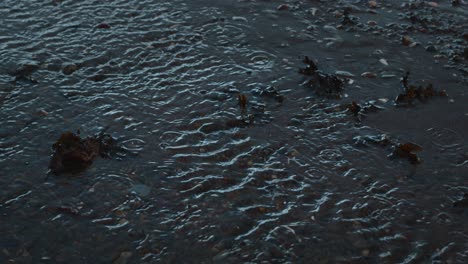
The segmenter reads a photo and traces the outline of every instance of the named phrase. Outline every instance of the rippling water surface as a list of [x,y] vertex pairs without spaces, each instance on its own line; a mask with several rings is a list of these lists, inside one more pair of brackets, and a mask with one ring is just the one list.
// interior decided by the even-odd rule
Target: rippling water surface
[[[468,210],[452,206],[468,191],[468,105],[465,60],[452,67],[420,46],[411,48],[402,45],[399,37],[372,30],[336,30],[339,19],[332,13],[351,3],[361,21],[376,20],[378,24],[407,23],[399,16],[401,0],[377,8],[379,15],[367,11],[367,1],[185,1],[175,0],[113,1],[3,0],[0,4],[0,168],[0,263],[222,263],[260,262],[329,263],[468,263]],[[89,169],[77,175],[51,176],[47,169],[52,145],[63,131],[78,129],[86,136],[105,130],[116,138],[126,151],[109,159],[97,159]],[[348,78],[342,99],[322,98],[303,84],[307,77],[297,73],[304,55],[314,58],[323,72],[347,71],[355,76]],[[399,79],[409,69],[413,82],[430,82],[450,95],[408,107],[395,107],[393,100],[401,90]],[[422,146],[421,164],[413,165],[405,159],[389,157],[393,149],[378,143],[383,136],[393,143],[411,142]],[[466,23],[466,6],[455,8],[441,0],[438,13],[462,24],[452,24],[455,33]],[[362,103],[373,101],[383,109],[358,120],[342,106],[352,101]],[[255,117],[251,126],[234,125],[241,115],[237,100],[239,92],[248,96],[247,113]],[[416,36],[421,41],[436,41],[437,36],[456,37],[452,32]],[[33,68],[30,78],[15,78],[15,70],[26,66]],[[377,78],[360,77],[362,72],[376,72]],[[277,10],[278,4],[289,4],[288,10]]]

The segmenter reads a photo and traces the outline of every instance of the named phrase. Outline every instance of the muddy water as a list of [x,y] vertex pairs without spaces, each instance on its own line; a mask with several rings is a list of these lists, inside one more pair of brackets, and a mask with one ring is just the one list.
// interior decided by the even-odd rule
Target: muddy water
[[[287,263],[466,263],[468,259],[468,212],[466,208],[453,206],[468,190],[468,103],[464,29],[467,23],[467,6],[452,7],[449,1],[439,1],[436,7],[414,1],[386,1],[369,10],[367,1],[126,1],[15,1],[5,0],[0,3],[0,168],[0,263],[217,263],[264,262]],[[85,135],[92,135],[104,130],[119,140],[125,150],[108,159],[97,159],[89,169],[79,174],[56,176],[48,174],[51,146],[63,131],[78,129]],[[298,73],[303,56],[313,57],[321,71],[332,74],[338,71],[348,71],[344,92],[339,99],[317,96],[313,88],[303,85],[309,78]],[[449,97],[435,97],[408,107],[396,107],[393,100],[403,89],[398,79],[410,70],[410,83],[432,83],[436,89],[445,89]],[[391,157],[392,145],[407,142],[421,145],[420,164],[412,164],[405,158]],[[382,110],[357,118],[342,107],[352,101],[377,104]],[[255,117],[251,126],[228,125],[242,116],[236,99],[239,92],[248,96],[247,113]],[[402,35],[408,35],[419,44],[412,47],[401,44]],[[355,24],[341,23],[346,6]],[[375,72],[376,78],[360,77],[363,72]],[[383,136],[391,143],[386,145],[379,141]]]

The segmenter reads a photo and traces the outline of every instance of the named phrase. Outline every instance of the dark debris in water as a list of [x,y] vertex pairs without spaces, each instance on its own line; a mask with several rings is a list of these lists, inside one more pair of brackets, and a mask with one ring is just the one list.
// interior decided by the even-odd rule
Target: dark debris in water
[[425,86],[419,85],[413,85],[409,84],[409,71],[402,77],[401,81],[404,91],[397,96],[395,100],[395,103],[400,106],[409,106],[413,105],[414,101],[418,100],[422,102],[426,102],[430,98],[436,96],[443,96],[443,97],[447,96],[446,90],[437,91],[439,90],[434,89],[432,83]]
[[259,88],[254,90],[255,93],[263,97],[270,98],[275,100],[279,103],[282,103],[284,100],[284,96],[279,93],[277,89],[273,86],[269,86],[269,87],[262,89]]
[[239,94],[238,97],[238,102],[241,112],[241,113],[242,119],[246,113],[247,109],[247,101],[248,103],[247,96],[244,94]]
[[79,70],[79,68],[83,65],[79,64],[69,64],[65,66],[64,66],[62,70],[62,73],[66,75],[70,75],[74,73],[75,71]]
[[363,104],[359,104],[354,101],[350,103],[345,105],[345,107],[349,113],[350,113],[355,116],[358,120],[358,121],[362,121],[362,118],[366,116],[369,112],[370,113],[376,112],[383,109],[382,107],[378,106],[371,102],[367,102]]
[[454,202],[453,205],[454,207],[459,208],[468,208],[468,193],[464,193],[463,198],[459,200]]
[[54,152],[49,164],[49,169],[56,175],[64,173],[76,173],[84,170],[91,165],[93,161],[97,156],[106,157],[110,157],[111,153],[116,148],[116,140],[107,134],[101,134],[96,136],[81,138],[79,132],[75,134],[69,131],[62,134],[55,144],[53,144],[52,148]]
[[384,134],[380,135],[368,136],[361,137],[363,136],[354,137],[354,141],[357,146],[363,146],[376,145],[382,147],[391,147],[392,153],[387,157],[392,158],[401,158],[408,159],[410,163],[414,165],[418,164],[422,161],[415,152],[419,152],[423,150],[423,148],[416,144],[408,142],[406,143],[399,143],[394,141]]
[[328,74],[323,72],[319,70],[316,64],[313,60],[306,56],[303,61],[307,65],[306,68],[299,70],[299,73],[312,77],[310,80],[306,82],[306,86],[314,88],[316,95],[323,96],[331,98],[340,98],[342,93],[344,89],[344,81],[337,76],[332,74]]
[[394,150],[392,154],[397,157],[403,158],[407,158],[410,162],[412,164],[417,164],[421,162],[420,158],[413,152],[417,152],[422,151],[422,147],[413,143],[404,143],[402,144],[398,144],[394,146]]
[[15,77],[13,83],[15,83],[18,81],[28,81],[34,84],[39,82],[36,80],[32,78],[32,74],[40,68],[39,65],[33,64],[23,64],[13,72],[9,74]]

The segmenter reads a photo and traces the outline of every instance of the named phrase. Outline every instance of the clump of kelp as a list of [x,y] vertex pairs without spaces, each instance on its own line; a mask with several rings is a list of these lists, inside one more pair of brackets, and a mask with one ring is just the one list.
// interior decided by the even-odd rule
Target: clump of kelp
[[346,104],[344,106],[349,113],[356,117],[358,121],[362,121],[362,120],[367,114],[376,112],[384,109],[385,108],[379,106],[372,102],[367,102],[360,104],[355,101],[350,102],[352,103]]
[[91,165],[94,159],[99,156],[104,157],[110,157],[112,152],[116,149],[116,140],[111,136],[107,134],[101,133],[97,135],[84,138],[81,138],[79,130],[76,134],[69,131],[62,134],[58,140],[53,144],[52,148],[54,152],[49,164],[49,169],[56,175],[64,173],[76,173],[84,170]]
[[403,93],[401,93],[396,97],[395,102],[398,106],[409,106],[413,105],[414,101],[418,100],[421,102],[426,102],[430,98],[436,96],[441,96],[445,97],[447,94],[445,90],[439,90],[434,89],[432,84],[427,84],[426,86],[418,85],[413,85],[409,84],[409,71],[402,77],[401,81],[403,88]]
[[359,146],[367,146],[370,144],[379,146],[384,147],[391,147],[391,152],[388,156],[388,158],[396,158],[407,159],[411,164],[415,165],[421,163],[421,159],[419,157],[416,153],[421,151],[424,149],[422,147],[414,143],[409,142],[403,143],[396,142],[392,140],[386,135],[382,134],[383,135],[367,136],[362,137],[360,136],[354,138],[355,144]]
[[344,81],[335,75],[331,74],[327,74],[319,70],[316,64],[313,60],[306,56],[303,61],[307,66],[303,69],[299,69],[299,73],[313,78],[306,82],[306,86],[310,87],[314,89],[317,95],[322,96],[333,98],[340,98],[342,93],[344,89]]

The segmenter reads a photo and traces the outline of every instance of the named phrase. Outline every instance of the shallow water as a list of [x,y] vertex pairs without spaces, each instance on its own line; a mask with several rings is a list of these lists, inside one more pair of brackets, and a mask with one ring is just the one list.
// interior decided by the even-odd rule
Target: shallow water
[[[45,1],[4,1],[0,5],[0,113],[0,221],[0,263],[202,263],[276,262],[284,263],[466,263],[468,259],[468,210],[452,206],[468,191],[468,100],[466,60],[452,59],[468,41],[460,37],[467,22],[465,6],[451,7],[447,0],[435,8],[419,7],[410,10],[419,14],[433,13],[438,20],[427,34],[404,28],[409,22],[400,15],[410,11],[398,1],[379,6],[375,15],[367,9],[367,1],[194,1]],[[52,176],[48,172],[51,146],[63,131],[78,129],[85,135],[92,135],[104,130],[116,138],[126,151],[109,159],[97,159],[89,169],[77,175]],[[324,72],[346,71],[352,73],[341,99],[322,98],[302,84],[309,78],[298,73],[303,55],[313,58]],[[445,89],[449,97],[435,97],[411,107],[396,107],[393,100],[403,89],[398,79],[409,69],[412,83],[433,83],[437,89]],[[372,143],[371,139],[385,135],[394,143],[412,142],[422,147],[420,164],[414,165],[405,159],[389,157],[392,147]],[[335,29],[341,19],[332,13],[350,5],[362,24],[371,19],[377,22],[377,28]],[[241,118],[237,100],[238,93],[246,94],[249,100],[247,112],[255,117],[254,124],[248,127],[228,126],[225,121]],[[373,101],[383,109],[358,120],[342,106],[352,101],[362,103]],[[38,66],[30,77],[16,80],[12,73],[25,64]],[[401,34],[410,34],[422,44],[409,48],[401,44]],[[77,65],[77,70],[68,75],[62,71],[66,65]],[[438,47],[437,53],[424,50],[429,41]],[[375,72],[376,78],[360,77],[362,72]],[[270,96],[273,86],[284,100]],[[290,5],[288,10],[276,10],[284,2]],[[442,30],[449,25],[452,31]]]

